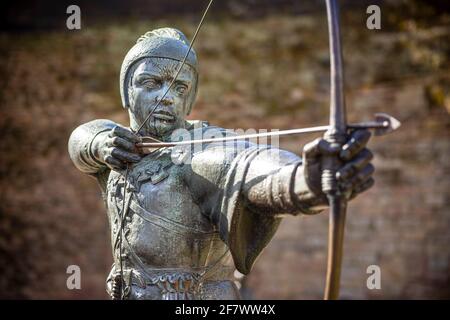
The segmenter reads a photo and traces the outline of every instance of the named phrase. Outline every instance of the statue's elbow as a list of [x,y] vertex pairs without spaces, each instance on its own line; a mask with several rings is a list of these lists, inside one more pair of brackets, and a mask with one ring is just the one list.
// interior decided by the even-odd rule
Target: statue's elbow
[[81,125],[75,129],[70,136],[68,142],[68,151],[70,159],[77,169],[84,173],[89,174],[94,174],[98,172],[98,167],[92,165],[91,161],[89,161],[90,157],[89,152],[90,154],[89,146],[90,148],[89,134],[84,125]]

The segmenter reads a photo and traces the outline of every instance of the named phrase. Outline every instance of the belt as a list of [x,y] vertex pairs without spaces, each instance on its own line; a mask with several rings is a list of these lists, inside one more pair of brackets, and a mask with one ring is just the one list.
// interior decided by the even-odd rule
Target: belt
[[131,278],[132,284],[137,285],[144,288],[148,285],[156,285],[160,290],[162,300],[192,300],[197,299],[201,289],[202,281],[202,275],[199,273],[194,273],[181,271],[175,272],[168,270],[165,271],[161,270],[155,274],[150,276],[140,274],[139,272],[134,272]]

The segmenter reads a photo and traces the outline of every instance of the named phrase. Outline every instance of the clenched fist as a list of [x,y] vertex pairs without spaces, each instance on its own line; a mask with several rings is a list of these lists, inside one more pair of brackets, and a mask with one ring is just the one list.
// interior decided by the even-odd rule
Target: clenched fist
[[120,126],[116,126],[111,131],[98,135],[94,141],[94,150],[97,160],[105,164],[111,169],[119,171],[125,169],[127,163],[135,163],[140,161],[141,155],[136,147],[136,143],[141,141],[140,137],[128,129]]
[[353,198],[358,194],[370,188],[374,183],[373,175],[374,171],[374,166],[370,163],[373,158],[373,154],[366,147],[371,135],[370,130],[355,130],[350,135],[346,143],[340,148],[334,150],[326,140],[322,138],[317,139],[306,145],[303,150],[304,168],[304,173],[308,186],[315,195],[322,199],[323,205],[327,202],[326,198],[322,191],[321,182],[322,171],[321,164],[321,158],[325,155],[334,153],[338,156],[342,163],[341,167],[337,170],[336,175],[339,190],[346,195],[349,199]]

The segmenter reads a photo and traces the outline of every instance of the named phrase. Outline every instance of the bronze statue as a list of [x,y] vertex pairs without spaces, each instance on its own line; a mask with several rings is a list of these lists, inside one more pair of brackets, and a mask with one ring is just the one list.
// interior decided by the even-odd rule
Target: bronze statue
[[[130,121],[129,129],[109,120],[95,120],[79,126],[72,134],[69,143],[69,153],[75,165],[79,170],[96,178],[100,184],[109,217],[114,264],[107,280],[107,290],[113,299],[238,299],[239,295],[233,276],[235,270],[248,274],[258,256],[274,235],[283,215],[318,214],[332,201],[325,187],[327,174],[332,173],[335,184],[333,191],[344,202],[372,187],[374,167],[371,163],[372,153],[365,147],[371,135],[366,125],[356,125],[354,130],[346,131],[337,143],[326,139],[317,139],[306,145],[301,158],[293,153],[270,146],[255,144],[242,139],[197,142],[195,151],[186,155],[172,144],[174,131],[184,130],[190,137],[229,134],[225,129],[212,126],[204,121],[186,121],[196,98],[198,80],[197,55],[181,31],[170,28],[152,30],[140,37],[123,61],[120,77],[120,88],[123,106],[128,110]],[[146,137],[153,138],[160,147],[149,150]],[[372,127],[392,125],[385,121]]]

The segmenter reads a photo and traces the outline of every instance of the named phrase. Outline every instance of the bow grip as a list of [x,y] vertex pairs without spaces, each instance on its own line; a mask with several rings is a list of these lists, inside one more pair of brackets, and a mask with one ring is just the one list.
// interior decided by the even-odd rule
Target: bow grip
[[323,192],[327,195],[338,195],[340,190],[339,190],[337,181],[336,177],[336,173],[342,164],[342,162],[339,158],[339,152],[341,148],[345,143],[347,139],[347,134],[338,132],[329,130],[325,134],[324,138],[329,144],[327,152],[323,155],[321,163],[322,174],[321,179],[322,192]]

